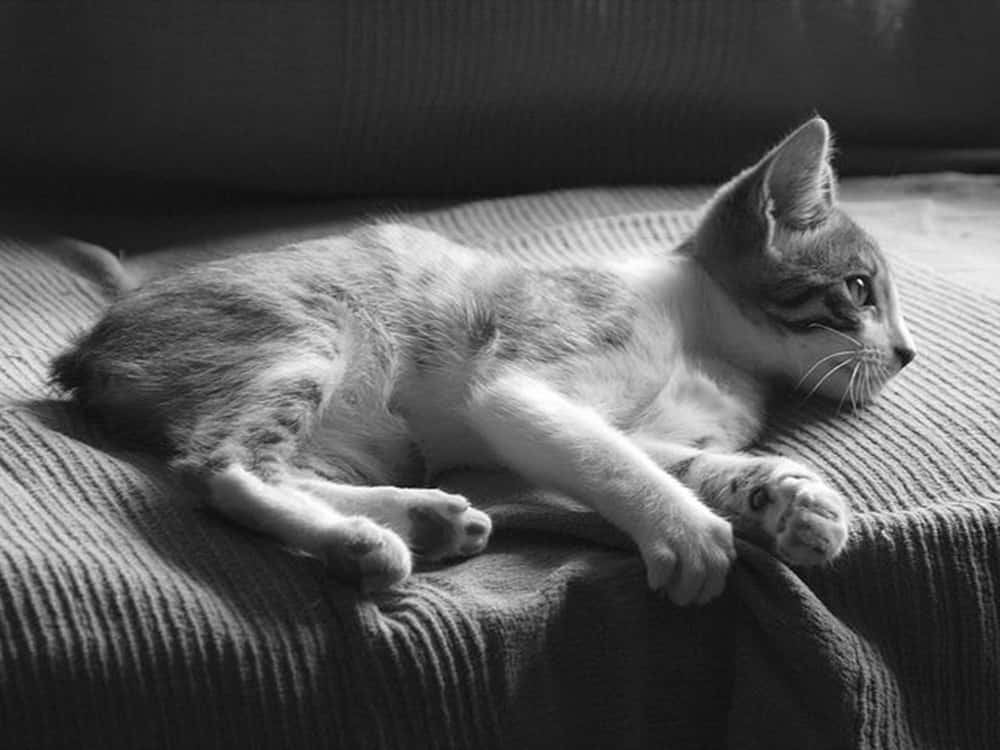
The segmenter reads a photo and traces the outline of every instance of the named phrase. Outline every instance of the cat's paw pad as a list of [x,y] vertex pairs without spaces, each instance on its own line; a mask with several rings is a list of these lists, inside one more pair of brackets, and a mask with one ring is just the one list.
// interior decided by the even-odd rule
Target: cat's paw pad
[[398,534],[364,517],[355,517],[340,521],[324,533],[319,555],[337,577],[359,586],[362,591],[367,593],[386,589],[406,579],[412,571],[412,556],[406,544]]
[[799,477],[785,477],[777,481],[776,486],[768,492],[778,497],[780,512],[776,519],[774,531],[775,550],[781,558],[793,565],[817,565],[833,560],[843,549],[847,540],[849,515],[846,503],[837,492],[819,480]]
[[737,527],[744,533],[770,544],[777,555],[792,565],[812,565],[825,563],[835,558],[844,549],[848,533],[849,509],[843,498],[810,469],[792,460],[776,457],[763,457],[747,463],[736,475],[729,479],[728,494],[725,504]]
[[487,514],[472,507],[465,497],[433,489],[419,491],[411,490],[407,502],[406,512],[409,529],[407,536],[411,548],[421,559],[431,562],[457,557],[465,557],[478,554],[485,549],[492,529],[492,522]]
[[677,526],[639,545],[646,568],[648,584],[655,591],[665,595],[674,603],[681,606],[693,603],[702,604],[714,599],[723,591],[727,574],[736,555],[731,524],[704,507],[704,513],[700,511],[677,520]]

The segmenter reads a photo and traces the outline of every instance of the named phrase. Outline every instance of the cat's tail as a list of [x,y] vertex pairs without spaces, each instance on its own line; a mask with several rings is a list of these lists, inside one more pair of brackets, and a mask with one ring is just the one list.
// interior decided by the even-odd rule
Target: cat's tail
[[50,383],[85,407],[105,405],[128,394],[127,377],[132,366],[118,351],[119,347],[114,337],[108,335],[108,327],[106,318],[92,328],[76,337],[65,350],[52,360],[49,370]]
[[68,393],[81,400],[81,396],[86,394],[87,386],[90,381],[90,368],[82,347],[76,342],[68,349],[54,358],[50,366],[50,381],[62,391]]
[[156,407],[155,402],[137,397],[136,382],[106,357],[93,340],[95,336],[93,331],[82,336],[52,360],[49,370],[50,383],[59,390],[68,395],[87,420],[101,426],[109,432],[151,452],[169,452],[170,446],[165,434],[163,416]]

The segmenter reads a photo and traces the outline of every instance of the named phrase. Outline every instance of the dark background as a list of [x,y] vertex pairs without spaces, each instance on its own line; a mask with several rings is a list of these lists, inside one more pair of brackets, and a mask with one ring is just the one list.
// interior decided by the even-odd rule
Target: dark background
[[164,2],[6,2],[0,5],[0,161],[4,193],[43,195],[111,190],[129,196],[136,186],[330,196],[497,194],[586,184],[708,182],[726,177],[815,111],[829,119],[842,149],[836,165],[845,174],[935,170],[1000,171],[1000,3],[969,0],[644,1],[432,0],[293,0],[289,2],[173,0]]

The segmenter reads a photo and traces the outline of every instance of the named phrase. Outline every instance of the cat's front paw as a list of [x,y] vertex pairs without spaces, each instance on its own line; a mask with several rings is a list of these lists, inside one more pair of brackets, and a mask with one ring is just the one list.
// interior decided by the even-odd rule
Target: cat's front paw
[[848,534],[848,512],[846,504],[837,492],[820,481],[789,477],[780,481],[775,491],[784,500],[786,507],[776,521],[775,550],[780,557],[794,565],[815,565],[833,560],[845,547]]
[[750,488],[746,503],[746,512],[754,517],[772,541],[775,553],[788,563],[795,565],[815,565],[831,561],[844,549],[848,534],[849,511],[846,503],[837,491],[827,485],[811,471],[791,461],[779,460],[760,485]]
[[723,591],[727,575],[735,555],[732,526],[700,503],[698,509],[671,520],[670,524],[639,545],[646,568],[649,586],[655,591],[667,595],[672,602],[682,606],[694,603],[703,604],[717,597]]

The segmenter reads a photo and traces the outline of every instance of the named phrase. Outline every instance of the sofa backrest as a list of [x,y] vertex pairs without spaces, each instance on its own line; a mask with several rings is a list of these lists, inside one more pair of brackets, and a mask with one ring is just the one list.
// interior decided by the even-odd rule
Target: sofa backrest
[[954,150],[1000,148],[1000,57],[995,53],[1000,5],[969,0],[923,0],[734,2],[730,0],[306,0],[41,2],[16,0],[0,5],[0,166],[7,174],[36,176],[125,176],[267,190],[361,195],[495,193],[588,183],[709,181],[725,177],[816,110],[830,120],[846,155],[840,166],[851,172],[903,168],[933,151],[952,155],[936,166],[973,166],[1000,152],[976,151],[964,164]]

